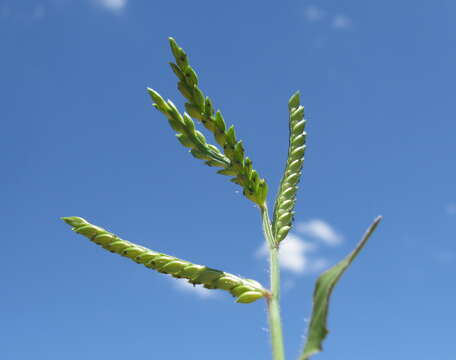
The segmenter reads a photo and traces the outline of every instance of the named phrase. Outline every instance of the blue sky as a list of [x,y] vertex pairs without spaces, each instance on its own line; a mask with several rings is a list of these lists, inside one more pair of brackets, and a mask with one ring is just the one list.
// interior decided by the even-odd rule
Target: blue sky
[[287,98],[299,88],[308,121],[308,147],[297,207],[296,226],[284,246],[282,306],[288,359],[298,357],[309,317],[313,284],[319,272],[338,261],[352,249],[375,216],[384,215],[383,224],[335,290],[329,321],[330,334],[317,360],[456,359],[455,338],[456,191],[454,102],[456,50],[456,4],[451,0],[362,2],[358,1],[192,1],[154,2],[138,0],[0,0],[0,92],[2,191],[1,319],[0,356],[3,360],[44,359],[122,359],[140,357],[178,359],[268,359],[270,350],[264,302],[238,306],[226,293],[195,290],[103,250],[74,233],[58,217],[79,215],[129,240],[175,256],[259,280],[266,285],[268,277],[258,210],[239,193],[239,188],[186,153],[159,112],[152,108],[145,88],[150,85],[182,108],[183,102],[167,63],[171,58],[166,37],[173,36],[186,51],[199,74],[201,86],[236,129],[261,176],[267,179],[270,189],[270,206],[281,176],[287,149]]

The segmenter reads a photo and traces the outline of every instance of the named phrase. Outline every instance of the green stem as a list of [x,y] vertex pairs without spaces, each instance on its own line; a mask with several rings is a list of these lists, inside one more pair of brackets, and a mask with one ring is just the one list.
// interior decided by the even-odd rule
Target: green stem
[[269,319],[269,324],[273,355],[273,360],[285,360],[280,310],[279,300],[280,296],[280,271],[278,254],[279,256],[279,247],[274,237],[268,213],[267,205],[264,205],[261,209],[263,228],[264,235],[268,244],[270,255],[270,273],[271,295],[267,300]]

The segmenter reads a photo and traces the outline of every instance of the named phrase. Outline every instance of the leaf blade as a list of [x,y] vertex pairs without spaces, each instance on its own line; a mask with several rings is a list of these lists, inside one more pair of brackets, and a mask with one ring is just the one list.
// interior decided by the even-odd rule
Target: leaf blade
[[312,314],[308,332],[307,340],[302,354],[298,360],[307,360],[313,355],[322,351],[322,343],[329,332],[326,326],[330,297],[335,286],[348,267],[363,248],[382,219],[379,215],[369,227],[361,240],[353,251],[341,261],[323,273],[317,280],[314,292]]

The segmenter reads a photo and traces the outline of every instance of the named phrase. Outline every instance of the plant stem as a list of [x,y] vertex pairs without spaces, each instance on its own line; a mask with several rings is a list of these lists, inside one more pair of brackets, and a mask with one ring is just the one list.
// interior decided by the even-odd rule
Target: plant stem
[[270,277],[271,295],[267,300],[269,319],[269,324],[273,355],[273,360],[285,360],[280,309],[279,301],[280,295],[280,271],[278,254],[279,256],[279,247],[274,237],[266,204],[261,209],[263,232],[268,244],[270,256]]

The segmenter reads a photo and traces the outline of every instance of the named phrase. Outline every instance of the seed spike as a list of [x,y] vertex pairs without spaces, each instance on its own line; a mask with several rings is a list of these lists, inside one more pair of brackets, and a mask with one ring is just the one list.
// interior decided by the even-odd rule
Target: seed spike
[[72,227],[73,231],[86,237],[93,242],[101,246],[107,250],[128,258],[147,267],[162,273],[170,275],[177,278],[184,278],[193,284],[200,284],[209,289],[221,289],[229,292],[235,297],[239,303],[249,303],[263,297],[267,296],[268,292],[259,283],[249,279],[244,279],[231,274],[204,266],[190,263],[190,262],[176,258],[172,256],[156,252],[141,246],[122,239],[110,232],[102,228],[89,223],[85,219],[78,217],[63,217],[62,220]]

